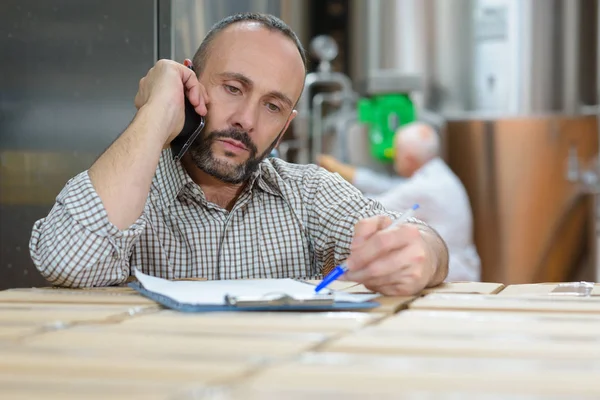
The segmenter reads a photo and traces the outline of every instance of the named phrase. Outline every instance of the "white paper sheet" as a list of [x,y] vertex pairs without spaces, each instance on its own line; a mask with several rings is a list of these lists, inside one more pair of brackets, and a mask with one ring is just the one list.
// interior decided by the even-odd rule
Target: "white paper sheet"
[[[193,305],[201,304],[212,305],[225,305],[225,295],[236,296],[263,297],[272,295],[285,294],[296,299],[309,299],[315,296],[315,286],[291,279],[272,279],[238,280],[192,281],[171,281],[151,276],[134,269],[134,274],[142,286],[148,290],[170,298],[178,302]],[[335,301],[352,302],[364,302],[379,296],[376,294],[355,294],[333,291]]]

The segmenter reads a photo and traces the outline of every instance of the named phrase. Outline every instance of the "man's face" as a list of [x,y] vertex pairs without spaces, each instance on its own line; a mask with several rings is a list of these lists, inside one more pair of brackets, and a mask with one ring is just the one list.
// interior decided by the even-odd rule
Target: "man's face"
[[243,22],[232,25],[218,34],[213,41],[204,68],[199,78],[207,90],[209,99],[205,130],[189,150],[192,160],[200,169],[222,181],[237,184],[247,179],[276,145],[296,114],[292,107],[301,94],[304,81],[304,68],[301,57],[294,43],[280,32],[268,30],[254,22]]
[[396,144],[395,149],[396,150],[394,160],[394,168],[396,172],[399,176],[407,178],[411,176],[418,167],[417,162],[409,150],[405,148],[402,144]]
[[396,153],[394,159],[394,168],[397,174],[402,177],[406,177],[407,175],[407,167],[408,161],[405,155],[396,145]]

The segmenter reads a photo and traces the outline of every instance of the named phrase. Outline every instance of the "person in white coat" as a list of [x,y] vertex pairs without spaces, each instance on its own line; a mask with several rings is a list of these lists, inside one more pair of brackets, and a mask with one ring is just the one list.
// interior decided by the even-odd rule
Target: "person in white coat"
[[318,161],[320,166],[332,172],[338,173],[369,197],[379,201],[385,207],[394,211],[404,211],[416,203],[420,205],[416,216],[431,225],[447,243],[450,257],[449,273],[445,281],[481,281],[481,262],[473,241],[473,221],[472,212],[468,196],[462,182],[439,156],[440,146],[438,135],[431,126],[421,123],[413,123],[402,127],[395,133],[395,145],[394,168],[399,177],[386,177],[363,168],[357,168],[343,163],[328,155],[320,155]]

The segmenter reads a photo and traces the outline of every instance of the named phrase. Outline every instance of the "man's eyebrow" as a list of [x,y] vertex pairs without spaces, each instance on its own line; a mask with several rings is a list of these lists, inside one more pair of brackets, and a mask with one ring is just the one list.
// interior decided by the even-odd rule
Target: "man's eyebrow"
[[[250,78],[240,73],[230,72],[224,72],[219,74],[220,77],[227,79],[235,80],[239,82],[243,85],[248,88],[253,88],[254,82]],[[271,91],[268,95],[278,99],[284,103],[291,108],[293,107],[293,102],[288,96],[283,93],[279,91]]]
[[248,77],[240,73],[230,72],[224,72],[219,74],[219,76],[223,78],[232,80],[236,80],[243,84],[244,86],[248,87],[252,87],[253,85],[253,81]]
[[283,93],[278,91],[272,91],[274,92],[270,92],[269,95],[276,98],[285,103],[288,107],[292,108],[293,107],[293,103],[290,98]]

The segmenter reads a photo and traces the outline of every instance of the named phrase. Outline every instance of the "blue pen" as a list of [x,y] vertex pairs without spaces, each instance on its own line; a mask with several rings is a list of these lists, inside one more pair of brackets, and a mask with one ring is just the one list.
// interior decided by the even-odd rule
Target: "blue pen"
[[[331,271],[315,289],[316,293],[325,288],[330,284],[341,276],[348,271],[348,269],[345,263],[338,266]],[[410,209],[403,213],[401,217],[392,223],[387,229],[391,228],[405,222],[414,215],[415,211],[419,208],[419,204],[414,204]]]

